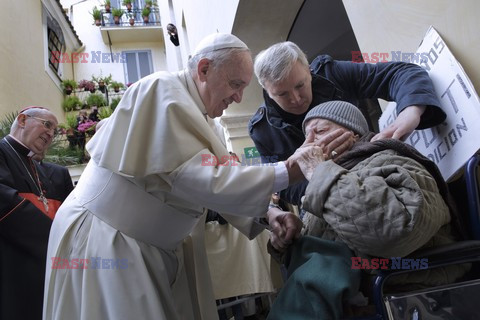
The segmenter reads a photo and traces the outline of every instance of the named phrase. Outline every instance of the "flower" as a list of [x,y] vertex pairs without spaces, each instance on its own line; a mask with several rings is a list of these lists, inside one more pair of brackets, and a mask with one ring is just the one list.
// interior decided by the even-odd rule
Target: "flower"
[[94,128],[97,123],[97,122],[87,119],[85,122],[80,123],[77,128],[78,131],[81,132],[85,132],[89,130]]
[[85,80],[81,80],[78,85],[78,88],[82,89],[82,88],[86,91],[90,91],[95,90],[95,83],[93,81]]

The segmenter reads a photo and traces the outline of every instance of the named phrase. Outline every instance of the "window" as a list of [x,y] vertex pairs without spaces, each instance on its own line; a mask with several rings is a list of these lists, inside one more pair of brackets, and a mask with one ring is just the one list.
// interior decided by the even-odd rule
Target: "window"
[[57,77],[59,80],[62,76],[63,69],[62,56],[65,52],[66,48],[63,32],[60,25],[57,21],[49,12],[44,6],[43,8],[43,13],[46,38],[46,57],[47,61],[45,61],[47,72],[53,77]]
[[153,73],[152,59],[150,49],[145,51],[125,51],[121,53],[125,58],[126,62],[124,65],[125,83],[133,83],[146,76]]
[[48,27],[47,29],[48,39],[48,62],[50,66],[54,69],[57,74],[59,73],[59,63],[61,59],[62,54],[64,51],[64,44],[60,41],[58,36],[57,35],[54,30]]

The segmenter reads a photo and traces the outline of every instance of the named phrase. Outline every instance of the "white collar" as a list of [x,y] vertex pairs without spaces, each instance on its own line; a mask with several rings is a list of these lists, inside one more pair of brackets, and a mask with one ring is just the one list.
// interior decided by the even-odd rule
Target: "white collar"
[[183,70],[179,72],[180,76],[180,80],[185,83],[187,90],[190,94],[194,101],[205,118],[207,120],[208,115],[207,114],[206,108],[202,100],[198,91],[198,89],[190,73],[188,70]]

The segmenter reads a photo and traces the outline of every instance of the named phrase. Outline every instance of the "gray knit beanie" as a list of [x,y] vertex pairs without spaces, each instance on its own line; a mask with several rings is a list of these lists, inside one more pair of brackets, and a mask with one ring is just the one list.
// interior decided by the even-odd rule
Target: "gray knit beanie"
[[330,101],[321,104],[311,109],[307,114],[302,125],[303,131],[305,134],[305,128],[306,122],[312,119],[317,118],[325,119],[352,130],[353,132],[362,136],[369,132],[367,121],[360,110],[352,104],[344,101]]

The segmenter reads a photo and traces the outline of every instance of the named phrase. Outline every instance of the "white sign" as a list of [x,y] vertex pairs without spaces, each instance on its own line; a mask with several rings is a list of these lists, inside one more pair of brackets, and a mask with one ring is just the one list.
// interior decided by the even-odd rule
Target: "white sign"
[[[460,65],[435,29],[430,27],[417,51],[422,58],[417,64],[424,68],[429,74],[442,107],[448,117],[445,122],[433,128],[415,131],[404,141],[413,146],[437,165],[446,181],[452,177],[480,147],[480,100],[471,82]],[[394,121],[397,116],[396,112],[395,103],[389,103],[379,120],[380,131]]]

